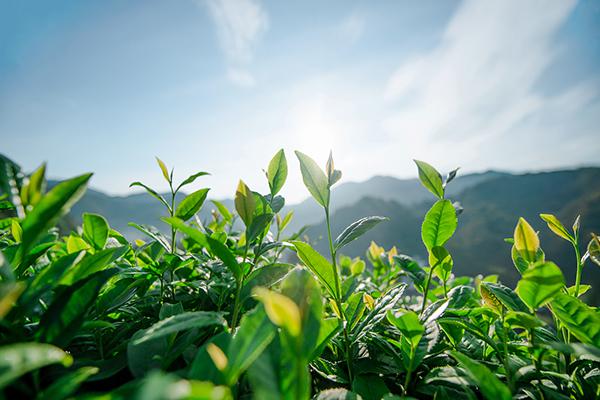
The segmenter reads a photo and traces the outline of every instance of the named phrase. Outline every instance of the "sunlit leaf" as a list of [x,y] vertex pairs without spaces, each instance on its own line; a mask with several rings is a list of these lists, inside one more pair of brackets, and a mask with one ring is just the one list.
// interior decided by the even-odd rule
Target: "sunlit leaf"
[[249,227],[252,221],[254,213],[256,206],[253,193],[244,182],[240,180],[236,191],[235,198],[235,207],[238,214],[246,226]]
[[388,218],[376,216],[362,218],[356,221],[347,227],[336,239],[334,244],[334,248],[336,251],[358,238],[381,222],[388,220]]
[[438,200],[427,213],[423,222],[421,232],[422,236],[422,240],[429,251],[434,247],[439,246],[443,246],[446,242],[455,232],[457,225],[457,220],[456,211],[449,200]]
[[564,278],[560,268],[551,262],[546,262],[542,263],[537,263],[529,267],[524,273],[517,285],[516,291],[519,296],[531,309],[535,310],[547,302],[564,287]]
[[419,178],[423,186],[440,199],[444,199],[444,189],[441,174],[432,166],[424,161],[414,160],[418,168]]
[[183,199],[178,205],[175,213],[175,217],[182,219],[184,221],[186,221],[193,217],[199,211],[203,204],[205,200],[210,189],[200,189],[190,194]]
[[270,162],[267,171],[267,176],[271,195],[274,196],[280,191],[284,184],[286,180],[288,172],[287,162],[284,151],[285,150],[281,149],[275,155]]
[[330,195],[328,178],[325,174],[312,158],[298,151],[294,151],[300,163],[301,174],[305,185],[313,197],[322,207],[329,207],[329,199]]
[[109,233],[109,226],[107,220],[101,215],[90,213],[83,213],[83,235],[87,242],[91,244],[97,249],[103,249],[107,241]]
[[554,215],[550,214],[540,214],[540,216],[547,224],[549,229],[557,235],[562,238],[572,243],[574,240],[570,233],[566,229],[563,225]]

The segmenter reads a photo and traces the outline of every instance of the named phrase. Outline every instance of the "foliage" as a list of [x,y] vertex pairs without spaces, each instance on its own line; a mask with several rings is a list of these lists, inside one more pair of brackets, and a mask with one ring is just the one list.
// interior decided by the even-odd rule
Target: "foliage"
[[45,164],[29,175],[7,157],[0,157],[0,398],[80,399],[350,399],[449,398],[453,396],[494,399],[583,399],[600,397],[600,313],[579,297],[591,287],[581,283],[585,267],[599,263],[600,243],[596,234],[583,243],[578,218],[570,230],[552,214],[540,214],[551,232],[572,245],[575,255],[576,285],[567,288],[563,270],[543,252],[538,234],[524,218],[517,220],[506,264],[513,263],[521,277],[514,290],[500,282],[498,276],[463,277],[453,273],[455,263],[448,245],[459,227],[461,207],[449,198],[447,188],[458,172],[452,170],[445,179],[432,165],[416,160],[420,180],[435,200],[422,219],[421,239],[428,256],[424,262],[371,243],[365,259],[341,255],[342,248],[388,220],[384,217],[364,216],[333,236],[331,208],[332,187],[342,178],[331,153],[324,169],[307,155],[296,151],[304,183],[324,214],[329,252],[322,255],[300,232],[286,233],[292,214],[280,215],[285,202],[280,194],[289,173],[285,151],[279,150],[265,171],[269,192],[261,195],[240,181],[235,194],[235,212],[216,200],[210,220],[198,218],[210,190],[200,187],[181,199],[180,190],[208,173],[199,171],[177,185],[165,163],[157,158],[158,166],[171,191],[167,198],[141,182],[136,182],[163,206],[168,216],[162,219],[172,232],[169,238],[153,227],[131,224],[148,238],[131,243],[100,214],[84,214],[81,227],[66,231],[60,221],[85,190],[90,173],[63,182],[46,191]]

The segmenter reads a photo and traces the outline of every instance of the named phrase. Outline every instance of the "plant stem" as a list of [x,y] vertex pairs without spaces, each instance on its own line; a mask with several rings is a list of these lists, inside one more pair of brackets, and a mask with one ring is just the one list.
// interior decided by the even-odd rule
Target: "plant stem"
[[334,275],[336,296],[335,301],[340,314],[339,316],[340,323],[342,324],[344,337],[345,355],[350,383],[352,382],[353,376],[351,364],[351,349],[348,330],[342,305],[340,287],[340,279],[338,269],[337,267],[336,254],[333,244],[330,221],[329,208],[325,206],[325,212],[327,229],[329,245],[332,262],[332,266]]
[[575,252],[577,260],[576,261],[577,270],[576,271],[576,276],[575,289],[574,296],[576,299],[579,295],[583,263],[582,265],[581,260],[580,252],[578,244],[578,238],[576,237],[574,242],[572,242]]
[[[176,230],[174,226],[171,226],[171,253],[175,255],[176,247]],[[171,186],[171,202],[170,217],[174,217],[175,207],[175,194]]]
[[[240,297],[245,278],[243,271],[242,272],[242,276],[240,280],[236,280],[236,291],[234,303],[233,313],[231,323],[231,329],[233,334],[236,327],[239,313],[241,305],[240,302]],[[244,252],[242,266],[246,263],[248,250],[248,241],[245,245]]]
[[423,296],[423,302],[420,314],[422,315],[424,312],[426,305],[427,301],[427,297],[431,280],[434,268],[430,266],[430,269],[426,283]]

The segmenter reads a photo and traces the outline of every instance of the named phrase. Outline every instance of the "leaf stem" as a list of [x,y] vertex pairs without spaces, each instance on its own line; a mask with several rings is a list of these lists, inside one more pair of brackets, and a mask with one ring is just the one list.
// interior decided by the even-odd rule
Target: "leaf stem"
[[430,267],[424,291],[423,297],[423,301],[421,310],[420,315],[424,313],[426,306],[427,301],[427,297],[431,280],[433,273],[434,267]]
[[335,300],[339,313],[339,320],[343,327],[345,354],[349,379],[351,385],[353,377],[351,362],[351,349],[348,331],[348,329],[343,310],[341,298],[342,297],[340,289],[340,278],[337,266],[336,256],[336,252],[333,245],[330,220],[329,207],[325,207],[325,211],[327,230],[330,251],[332,262],[332,266],[334,275],[336,296]]

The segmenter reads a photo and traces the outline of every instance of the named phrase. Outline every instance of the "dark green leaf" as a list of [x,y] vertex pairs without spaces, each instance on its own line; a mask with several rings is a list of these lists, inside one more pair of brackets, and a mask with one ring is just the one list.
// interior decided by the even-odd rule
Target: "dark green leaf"
[[468,376],[479,389],[484,397],[488,400],[511,400],[512,396],[510,391],[507,386],[502,383],[489,369],[482,364],[461,353],[453,350],[450,354],[454,357],[465,370]]
[[336,251],[358,238],[381,222],[388,220],[388,218],[377,216],[371,216],[362,218],[356,221],[347,227],[336,239],[334,244],[334,248]]
[[112,276],[117,273],[117,269],[108,269],[96,273],[89,276],[64,289],[52,302],[40,321],[38,333],[40,340],[62,346],[67,345],[75,334],[84,321],[85,315],[88,310],[95,302],[99,291]]
[[221,312],[198,311],[196,312],[186,312],[163,319],[136,335],[136,338],[131,340],[133,345],[139,345],[145,342],[172,334],[173,333],[194,328],[200,328],[210,326],[226,326],[226,323]]
[[600,314],[580,300],[562,293],[558,293],[551,302],[551,309],[563,325],[575,336],[584,343],[591,344],[600,348]]
[[177,187],[176,192],[179,192],[180,189],[185,186],[192,183],[199,177],[209,175],[211,174],[207,172],[199,172],[190,176],[186,179]]
[[129,187],[138,186],[143,188],[152,196],[158,200],[170,211],[171,207],[161,195],[153,189],[140,182],[134,182],[129,185]]
[[[50,228],[54,225],[57,220],[68,212],[73,204],[82,196],[85,191],[88,182],[93,174],[85,174],[60,183],[47,193],[27,216],[22,222],[23,238],[19,251],[20,256],[24,257],[37,240]],[[16,258],[20,261],[22,259]]]
[[65,366],[71,365],[72,361],[72,357],[59,348],[49,344],[37,343],[14,343],[6,346],[0,347],[0,390],[19,377],[24,374],[52,364],[60,363]]
[[340,294],[338,292],[335,276],[332,264],[308,244],[300,241],[292,241],[292,243],[296,249],[298,256],[307,267],[316,275],[319,280],[325,287],[329,293],[334,298],[339,298]]

